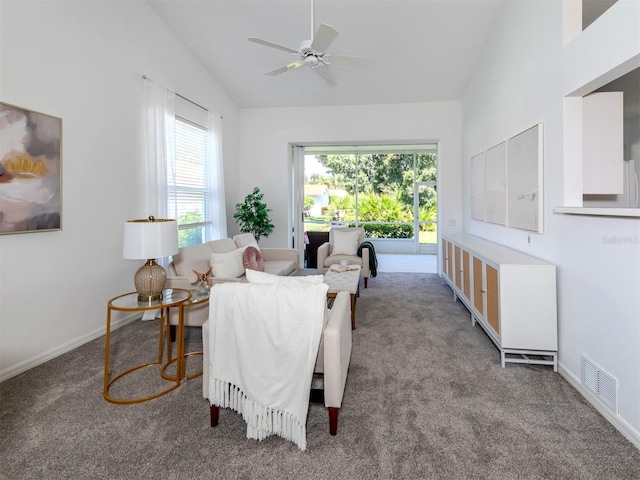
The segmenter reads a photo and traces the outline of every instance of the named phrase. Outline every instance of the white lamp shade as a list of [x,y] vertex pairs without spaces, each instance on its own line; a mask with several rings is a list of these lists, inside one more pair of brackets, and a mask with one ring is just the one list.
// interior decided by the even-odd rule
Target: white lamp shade
[[168,219],[155,219],[151,216],[149,219],[131,220],[125,222],[124,229],[123,257],[127,259],[136,259],[140,260],[155,259],[165,257],[176,254],[179,250],[178,243],[178,230],[176,220]]

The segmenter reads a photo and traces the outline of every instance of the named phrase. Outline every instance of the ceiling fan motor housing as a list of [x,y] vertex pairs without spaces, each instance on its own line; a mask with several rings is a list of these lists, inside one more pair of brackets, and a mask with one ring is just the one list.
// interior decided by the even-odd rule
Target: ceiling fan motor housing
[[324,55],[322,52],[318,52],[311,48],[311,40],[306,40],[302,42],[301,41],[299,53],[302,60],[308,65],[314,67],[321,63],[325,63],[324,60]]

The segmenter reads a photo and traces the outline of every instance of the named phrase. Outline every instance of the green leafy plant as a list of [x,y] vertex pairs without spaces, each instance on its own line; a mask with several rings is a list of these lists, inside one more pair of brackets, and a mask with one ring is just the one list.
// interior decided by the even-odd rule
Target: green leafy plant
[[269,215],[270,210],[262,200],[263,196],[258,187],[254,187],[253,192],[246,196],[243,203],[236,204],[236,211],[234,218],[240,226],[240,231],[244,233],[252,233],[258,242],[262,236],[267,237],[273,232],[274,226],[271,222]]
[[315,204],[315,200],[310,196],[305,196],[304,199],[304,211],[307,216],[308,216],[311,209],[314,205]]

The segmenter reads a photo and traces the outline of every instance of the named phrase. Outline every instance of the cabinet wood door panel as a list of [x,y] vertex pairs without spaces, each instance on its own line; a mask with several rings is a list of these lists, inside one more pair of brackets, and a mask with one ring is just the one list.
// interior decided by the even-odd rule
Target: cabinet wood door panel
[[498,295],[498,271],[490,265],[486,265],[486,270],[485,274],[486,280],[486,316],[487,322],[498,335],[500,334],[499,309]]
[[473,257],[472,263],[473,267],[473,303],[475,308],[480,315],[483,315],[484,309],[484,292],[482,268],[482,260],[474,255]]
[[467,300],[471,300],[471,293],[470,289],[471,285],[470,278],[470,265],[469,258],[470,256],[466,249],[463,253],[462,265],[463,273],[463,293]]
[[448,272],[447,267],[448,263],[447,258],[447,246],[449,242],[443,239],[442,242],[442,271],[445,276],[448,276]]
[[449,242],[447,242],[447,275],[452,281],[453,279],[453,263],[452,244]]
[[455,266],[455,283],[459,291],[462,287],[462,270],[461,251],[460,247],[456,245],[454,248],[455,256],[454,254]]

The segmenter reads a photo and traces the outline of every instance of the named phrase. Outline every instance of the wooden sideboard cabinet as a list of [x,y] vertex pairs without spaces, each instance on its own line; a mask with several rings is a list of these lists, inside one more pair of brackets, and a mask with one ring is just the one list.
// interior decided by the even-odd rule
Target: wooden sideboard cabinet
[[556,271],[555,265],[517,251],[477,237],[462,235],[446,235],[442,237],[442,278],[452,288],[455,300],[460,300],[470,312],[472,325],[479,323],[500,351],[502,367],[507,363],[521,363],[551,365],[557,372],[557,326]]

